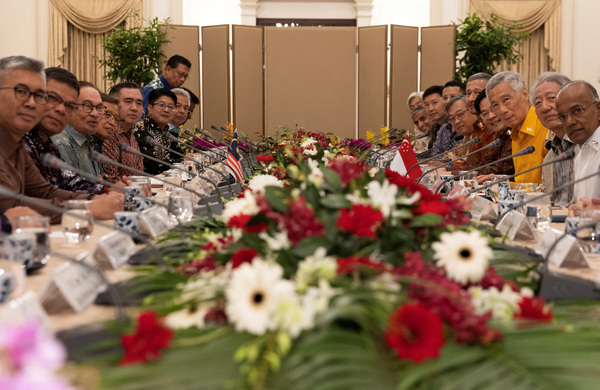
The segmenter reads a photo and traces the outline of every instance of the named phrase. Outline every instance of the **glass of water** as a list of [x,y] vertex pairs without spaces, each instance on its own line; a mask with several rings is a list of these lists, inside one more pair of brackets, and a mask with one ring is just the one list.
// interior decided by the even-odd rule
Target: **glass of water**
[[88,200],[68,200],[64,204],[68,211],[62,216],[62,227],[65,235],[70,243],[80,243],[89,238],[93,230],[93,220],[91,208],[92,201]]
[[49,217],[43,216],[21,216],[16,219],[14,229],[14,234],[26,235],[31,236],[34,241],[34,264],[38,267],[45,265],[49,257],[50,243],[49,236],[50,230],[50,221]]
[[164,178],[167,182],[163,183],[163,187],[168,197],[172,193],[175,188],[182,185],[182,172],[175,170],[169,170],[164,172]]
[[[550,197],[546,196],[526,204],[526,215],[533,226],[540,231],[544,231],[550,228],[550,224],[552,219],[551,204]],[[525,199],[528,200],[534,198],[539,197],[541,193],[531,192],[525,194]]]
[[175,190],[169,197],[169,211],[172,216],[173,222],[177,222],[173,218],[178,219],[181,223],[185,222],[189,222],[193,217],[193,200],[192,196],[188,192],[181,190]]

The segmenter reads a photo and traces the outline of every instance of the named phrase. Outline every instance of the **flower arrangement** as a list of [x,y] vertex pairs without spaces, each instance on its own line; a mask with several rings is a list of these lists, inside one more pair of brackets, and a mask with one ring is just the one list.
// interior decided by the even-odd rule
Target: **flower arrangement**
[[169,386],[176,388],[249,388],[253,389],[378,388],[452,388],[488,388],[518,386],[543,389],[560,383],[573,389],[575,383],[592,384],[600,372],[591,362],[600,357],[598,326],[578,326],[559,305],[554,311],[527,287],[530,262],[519,263],[517,255],[508,254],[512,264],[505,270],[490,238],[468,225],[464,212],[469,203],[459,198],[445,200],[417,183],[394,172],[372,170],[345,143],[323,134],[300,131],[286,135],[270,154],[259,156],[260,168],[241,194],[226,204],[220,220],[197,221],[186,227],[189,242],[182,243],[177,235],[167,236],[162,246],[168,268],[149,268],[139,284],[162,287],[144,299],[148,312],[141,313],[134,332],[122,337],[125,356],[114,359],[127,366],[104,369],[104,387],[127,383],[142,388],[160,387],[167,372]]

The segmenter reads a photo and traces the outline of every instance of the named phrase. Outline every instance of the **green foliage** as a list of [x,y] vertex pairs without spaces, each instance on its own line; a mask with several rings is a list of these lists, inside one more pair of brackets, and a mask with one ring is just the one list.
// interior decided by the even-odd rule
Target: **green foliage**
[[[505,60],[510,64],[516,63],[522,56],[516,50],[521,40],[528,37],[528,33],[515,33],[520,26],[515,23],[508,25],[502,24],[496,15],[491,14],[489,20],[484,21],[474,13],[458,23],[455,41],[455,52],[458,63],[456,74],[456,79],[465,81],[470,75],[480,72],[494,74],[498,64]],[[462,53],[463,57],[459,58]]]
[[167,31],[158,24],[169,25],[169,18],[159,23],[158,18],[147,20],[147,27],[142,27],[142,21],[137,13],[138,25],[129,29],[122,27],[117,27],[103,38],[101,43],[105,53],[105,59],[95,57],[100,66],[107,69],[105,79],[110,81],[113,85],[123,81],[133,81],[143,86],[153,80],[161,71],[160,66],[161,60],[166,57],[163,52],[162,46],[170,42],[167,38]]

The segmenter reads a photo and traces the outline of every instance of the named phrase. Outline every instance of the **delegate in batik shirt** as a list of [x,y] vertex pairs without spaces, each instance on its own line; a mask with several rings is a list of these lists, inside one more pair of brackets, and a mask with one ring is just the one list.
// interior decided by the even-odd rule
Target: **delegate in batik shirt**
[[[169,137],[168,125],[162,130],[153,119],[146,117],[139,122],[134,126],[133,131],[141,152],[146,155],[165,161],[170,164],[182,161],[180,157],[163,148],[146,143],[145,138],[149,136],[162,145],[181,153],[182,153],[176,142],[170,142]],[[144,158],[144,172],[154,175],[162,173],[170,168],[166,165]]]
[[[140,171],[144,171],[143,159],[141,156],[120,151],[120,145],[125,144],[137,151],[141,151],[131,128],[129,132],[125,132],[117,122],[115,133],[104,141],[102,149],[103,154],[114,161]],[[106,164],[105,171],[108,179],[114,182],[121,180],[122,176],[134,176],[139,175],[139,173],[109,164]]]
[[35,127],[23,137],[23,146],[29,156],[42,175],[49,183],[62,189],[75,192],[80,191],[86,192],[92,194],[102,194],[106,192],[105,186],[101,184],[88,181],[80,176],[70,171],[47,167],[42,164],[42,156],[47,153],[51,154],[61,159],[60,151],[51,139],[44,140],[39,132],[39,128]]

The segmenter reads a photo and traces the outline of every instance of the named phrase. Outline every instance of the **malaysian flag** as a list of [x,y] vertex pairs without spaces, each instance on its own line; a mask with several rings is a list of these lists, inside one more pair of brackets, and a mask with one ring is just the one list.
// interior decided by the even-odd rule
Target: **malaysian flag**
[[229,149],[227,163],[234,171],[237,179],[240,183],[244,183],[240,161],[240,157],[238,147],[238,140],[237,129],[234,133]]
[[[406,175],[409,168],[418,162],[409,139],[408,134],[404,140],[401,144],[390,166],[390,169],[402,175]],[[416,180],[422,175],[419,165],[414,168],[408,174],[411,179]]]

